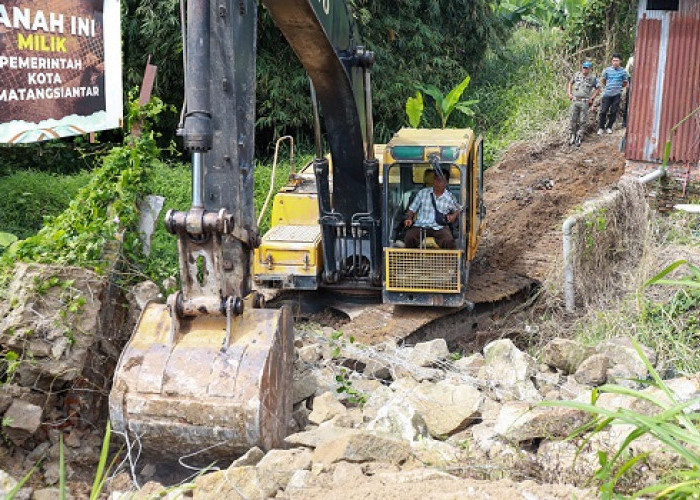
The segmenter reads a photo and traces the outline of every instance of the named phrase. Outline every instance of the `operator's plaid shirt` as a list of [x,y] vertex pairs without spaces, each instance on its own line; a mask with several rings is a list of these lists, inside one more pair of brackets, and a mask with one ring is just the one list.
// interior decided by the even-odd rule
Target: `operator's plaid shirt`
[[[427,187],[420,190],[413,201],[409,206],[409,210],[417,214],[414,226],[419,227],[431,228],[438,231],[444,227],[437,224],[435,220],[435,211],[431,199],[432,187]],[[459,209],[459,205],[453,195],[446,189],[442,195],[436,198],[436,205],[439,211],[446,214]]]

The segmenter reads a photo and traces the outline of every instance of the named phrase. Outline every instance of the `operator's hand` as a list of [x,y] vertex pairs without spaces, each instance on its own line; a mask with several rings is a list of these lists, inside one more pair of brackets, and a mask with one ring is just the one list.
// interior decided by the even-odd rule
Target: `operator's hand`
[[408,218],[404,220],[404,225],[407,229],[408,228],[412,227],[413,223],[413,220],[410,218]]
[[573,100],[573,95],[572,93],[568,93],[568,98],[571,100]]
[[593,99],[589,99],[588,103],[590,104],[588,105],[592,105],[593,103]]

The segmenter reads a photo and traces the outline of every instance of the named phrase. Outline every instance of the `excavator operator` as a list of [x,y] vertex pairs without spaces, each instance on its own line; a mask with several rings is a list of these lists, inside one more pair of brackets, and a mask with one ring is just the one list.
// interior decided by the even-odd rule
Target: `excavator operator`
[[[423,233],[423,237],[433,237],[438,246],[443,249],[455,249],[455,243],[450,226],[458,218],[460,209],[459,205],[454,197],[446,188],[449,181],[450,169],[436,165],[434,169],[435,173],[435,179],[432,187],[426,187],[420,190],[409,207],[404,222],[405,227],[408,228],[404,241],[406,248],[419,248]],[[417,214],[415,222],[413,218]]]

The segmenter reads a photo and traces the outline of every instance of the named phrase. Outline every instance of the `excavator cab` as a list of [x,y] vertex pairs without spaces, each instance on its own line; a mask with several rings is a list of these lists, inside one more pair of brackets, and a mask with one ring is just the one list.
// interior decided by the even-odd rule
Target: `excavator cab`
[[[384,224],[383,229],[384,266],[383,301],[387,303],[410,305],[429,305],[459,307],[465,305],[465,295],[471,261],[475,255],[483,224],[484,212],[482,196],[483,184],[483,159],[481,138],[477,139],[471,130],[401,129],[384,148],[382,184]],[[422,235],[419,248],[404,248],[405,229],[403,223],[407,211],[414,198],[421,189],[432,186],[436,164],[443,169],[450,168],[450,176],[447,188],[462,208],[460,215],[450,227],[455,243],[455,249],[440,249],[433,238]]]

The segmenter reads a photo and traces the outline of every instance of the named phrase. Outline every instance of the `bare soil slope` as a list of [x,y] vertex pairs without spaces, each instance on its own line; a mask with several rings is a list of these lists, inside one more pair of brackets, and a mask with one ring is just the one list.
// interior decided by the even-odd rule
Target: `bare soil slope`
[[580,148],[563,145],[558,141],[538,146],[531,143],[520,143],[510,148],[500,162],[486,171],[484,180],[487,209],[487,224],[480,248],[477,266],[484,266],[540,280],[550,272],[557,257],[561,252],[561,228],[564,218],[586,200],[592,198],[605,189],[615,185],[624,172],[625,166],[624,154],[619,151],[618,145],[624,133],[623,129],[611,135],[588,135]]

